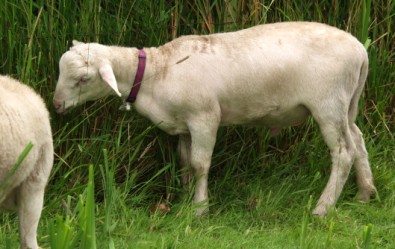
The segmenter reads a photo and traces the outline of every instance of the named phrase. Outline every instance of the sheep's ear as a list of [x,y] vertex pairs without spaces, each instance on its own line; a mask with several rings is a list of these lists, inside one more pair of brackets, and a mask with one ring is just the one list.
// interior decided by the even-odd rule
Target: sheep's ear
[[102,79],[114,90],[117,95],[121,97],[121,93],[119,91],[117,86],[117,82],[111,66],[109,65],[105,65],[101,67],[100,66],[99,72]]
[[76,40],[73,40],[72,42],[73,46],[75,46],[80,45],[85,43],[81,42],[80,42]]

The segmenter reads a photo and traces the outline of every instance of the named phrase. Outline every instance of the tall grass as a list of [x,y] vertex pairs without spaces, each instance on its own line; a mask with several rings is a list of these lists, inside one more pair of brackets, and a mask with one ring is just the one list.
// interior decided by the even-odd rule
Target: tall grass
[[[256,248],[269,247],[328,248],[353,247],[390,248],[393,244],[392,236],[395,201],[394,109],[395,105],[395,2],[390,0],[376,1],[367,0],[345,1],[306,1],[272,0],[266,1],[204,0],[116,1],[98,0],[86,1],[22,0],[18,1],[0,0],[0,73],[11,75],[32,86],[44,97],[51,113],[56,156],[53,172],[47,190],[39,240],[44,247],[59,248],[93,248],[96,242],[98,248],[137,248],[188,247],[197,248],[232,247]],[[351,176],[338,205],[342,212],[331,214],[328,219],[318,220],[310,216],[310,203],[314,204],[328,178],[329,155],[316,125],[310,120],[300,128],[288,128],[275,138],[270,138],[264,128],[231,127],[219,129],[209,182],[212,208],[208,219],[197,220],[191,215],[190,196],[180,185],[180,175],[175,151],[176,139],[166,135],[135,113],[118,112],[119,100],[110,98],[90,103],[63,116],[56,115],[50,104],[58,75],[58,61],[62,53],[68,50],[73,39],[135,47],[158,46],[181,35],[233,31],[259,24],[292,20],[318,21],[339,27],[355,35],[368,49],[370,64],[369,76],[361,102],[357,122],[364,134],[381,202],[377,200],[366,206],[357,204],[353,197],[358,189]],[[12,215],[3,214],[0,219],[0,248],[17,247],[17,233]],[[171,208],[170,212],[151,212],[152,204],[162,202]]]
[[90,248],[95,249],[96,247],[95,203],[94,198],[94,173],[92,165],[89,166],[89,177],[88,184],[83,194],[79,196],[77,205],[73,212],[71,210],[71,198],[68,196],[68,201],[65,205],[66,209],[65,220],[59,215],[55,221],[51,221],[49,225],[50,241],[50,245],[52,249],[65,249],[82,248],[80,249]]

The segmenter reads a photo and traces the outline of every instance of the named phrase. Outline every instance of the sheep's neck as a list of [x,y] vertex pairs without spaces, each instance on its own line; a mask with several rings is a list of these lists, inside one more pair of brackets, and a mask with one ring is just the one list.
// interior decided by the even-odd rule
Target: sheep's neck
[[[137,48],[117,47],[112,47],[111,54],[111,62],[113,70],[117,80],[119,90],[122,94],[122,98],[127,98],[133,86],[137,71],[138,67],[139,57],[139,51]],[[141,86],[142,87],[146,84],[148,84],[147,81],[157,74],[155,69],[157,65],[157,57],[155,52],[156,48],[149,48],[145,49],[147,59],[146,62],[146,67]]]
[[133,85],[130,92],[128,97],[126,98],[126,102],[133,103],[135,102],[136,98],[140,88],[144,74],[146,65],[146,55],[144,49],[140,50],[139,49],[138,64],[136,75],[134,80]]

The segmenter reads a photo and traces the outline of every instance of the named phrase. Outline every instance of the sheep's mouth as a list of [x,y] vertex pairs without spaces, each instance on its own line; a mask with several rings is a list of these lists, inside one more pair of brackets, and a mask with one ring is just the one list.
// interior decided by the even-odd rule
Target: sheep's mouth
[[55,110],[57,114],[64,114],[68,112],[69,110],[70,109],[66,109],[62,107],[58,108],[55,109]]
[[74,106],[70,106],[66,107],[65,106],[61,106],[56,108],[55,106],[55,110],[57,114],[64,114],[68,113],[71,109],[73,109]]

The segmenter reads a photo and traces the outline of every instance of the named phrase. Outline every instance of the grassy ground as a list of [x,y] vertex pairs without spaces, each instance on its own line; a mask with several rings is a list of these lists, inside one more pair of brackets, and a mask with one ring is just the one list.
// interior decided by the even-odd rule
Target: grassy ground
[[[208,1],[204,0],[144,1],[55,1],[51,0],[17,1],[0,0],[0,74],[9,74],[34,87],[46,100],[51,113],[56,153],[53,172],[47,189],[45,205],[39,229],[39,243],[46,248],[395,248],[395,146],[394,140],[395,76],[395,2],[362,0],[352,1]],[[289,20],[301,20],[325,22],[353,33],[368,47],[370,62],[369,78],[362,98],[357,122],[364,134],[378,194],[369,204],[359,204],[356,199],[357,188],[353,171],[334,210],[325,218],[312,217],[310,213],[327,181],[330,169],[330,157],[316,126],[311,119],[301,127],[285,129],[279,136],[271,138],[264,128],[233,127],[220,129],[209,180],[210,213],[202,218],[192,216],[191,195],[180,185],[180,175],[175,152],[176,139],[165,134],[137,114],[117,111],[120,100],[109,98],[78,108],[65,116],[57,116],[50,104],[58,73],[58,60],[70,45],[72,39],[130,46],[156,46],[184,34],[202,34],[240,29],[262,23]],[[0,213],[0,248],[17,248],[19,242],[16,216],[12,213]],[[157,203],[164,203],[155,213]]]

